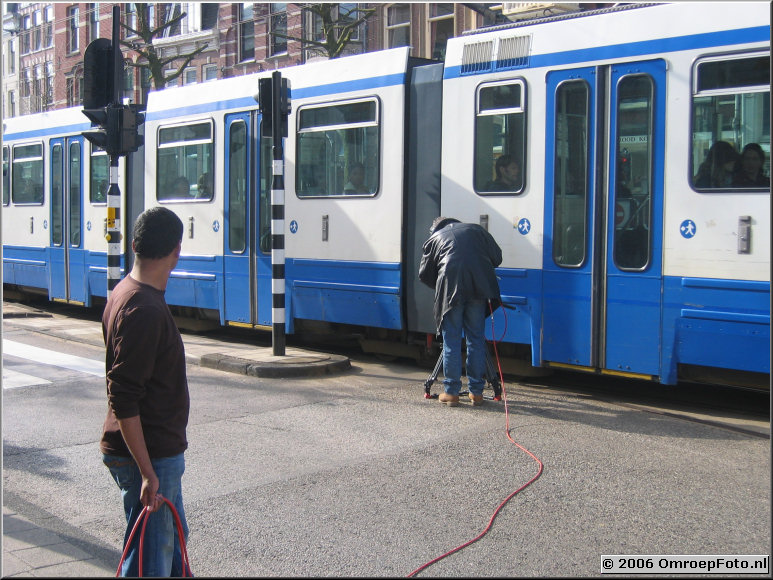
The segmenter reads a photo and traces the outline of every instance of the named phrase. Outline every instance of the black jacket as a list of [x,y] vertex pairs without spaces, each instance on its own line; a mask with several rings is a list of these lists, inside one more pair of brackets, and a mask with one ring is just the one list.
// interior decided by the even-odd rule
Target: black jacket
[[435,290],[434,317],[439,331],[443,317],[451,308],[473,299],[491,300],[494,310],[501,304],[499,287],[494,268],[502,263],[502,251],[490,233],[477,224],[460,223],[456,220],[449,219],[440,223],[438,228],[424,244],[422,258],[419,271],[419,280]]

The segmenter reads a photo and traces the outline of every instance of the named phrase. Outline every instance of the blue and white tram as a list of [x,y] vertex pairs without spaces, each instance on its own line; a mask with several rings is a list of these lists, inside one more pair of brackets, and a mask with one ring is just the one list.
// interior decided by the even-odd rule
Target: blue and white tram
[[[495,312],[493,333],[506,357],[525,360],[533,366],[567,368],[642,378],[673,385],[680,378],[742,383],[770,375],[770,182],[734,184],[731,171],[742,166],[738,152],[753,142],[765,152],[765,174],[770,176],[770,17],[764,3],[692,3],[630,5],[488,29],[448,40],[445,64],[412,59],[406,47],[283,69],[291,84],[292,108],[285,147],[286,299],[287,332],[357,330],[366,350],[418,356],[427,352],[427,335],[433,335],[432,292],[416,280],[421,248],[432,219],[440,214],[485,225],[503,247],[504,259],[498,273],[506,309]],[[261,115],[254,99],[261,73],[151,93],[147,104],[144,148],[121,163],[124,228],[146,207],[163,204],[177,213],[185,225],[182,256],[167,288],[167,301],[183,311],[227,324],[261,328],[271,325],[270,194],[272,175],[270,140],[260,138]],[[86,305],[106,293],[103,180],[107,180],[107,159],[79,136],[89,126],[79,109],[7,120],[4,133],[3,284]],[[718,141],[736,153],[727,182],[701,177]],[[505,169],[516,177],[504,186],[498,176]],[[124,248],[122,268],[130,267],[129,248]]]
[[[285,144],[285,183],[287,331],[293,333],[296,321],[316,321],[395,330],[403,330],[405,263],[403,240],[404,197],[406,189],[405,130],[408,123],[406,105],[414,62],[407,47],[290,68],[282,72],[292,86],[292,113],[289,120],[290,134]],[[221,324],[267,327],[272,324],[270,231],[271,225],[270,194],[272,176],[270,140],[259,138],[261,118],[255,99],[259,75],[249,75],[195,86],[174,88],[149,95],[145,127],[145,206],[163,204],[177,213],[185,225],[182,256],[166,290],[168,302],[219,314]]]
[[[23,291],[45,295],[51,300],[90,306],[95,296],[106,297],[107,254],[105,241],[106,229],[106,196],[109,183],[109,160],[104,152],[94,150],[81,134],[91,127],[78,107],[7,119],[3,123],[3,196],[2,219],[3,254],[3,284]],[[125,161],[119,163],[119,178],[125,192]],[[128,196],[123,197],[122,212],[126,212]]]
[[[747,187],[727,182],[704,183],[694,178],[714,142],[727,141],[738,153],[748,143],[760,143],[770,159],[770,8],[763,3],[688,3],[610,8],[594,15],[552,18],[452,39],[448,41],[443,90],[442,214],[486,224],[505,252],[500,275],[503,300],[517,311],[509,314],[504,342],[531,345],[532,365],[562,367],[653,379],[669,385],[707,366],[716,380],[724,368],[770,373],[770,184]],[[505,193],[492,184],[499,156],[510,156],[520,167],[520,181]],[[505,329],[499,314],[497,328]]]

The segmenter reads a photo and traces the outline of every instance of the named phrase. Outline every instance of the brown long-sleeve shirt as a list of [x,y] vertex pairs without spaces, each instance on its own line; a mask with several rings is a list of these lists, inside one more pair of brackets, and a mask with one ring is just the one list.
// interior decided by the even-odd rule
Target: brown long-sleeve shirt
[[103,453],[111,455],[131,456],[120,432],[117,418],[140,417],[146,444],[150,458],[168,457],[184,452],[187,448],[186,430],[190,405],[185,363],[184,346],[178,329],[161,291],[127,276],[113,290],[103,313],[103,334],[106,346],[106,368],[108,411],[104,424],[100,448]]

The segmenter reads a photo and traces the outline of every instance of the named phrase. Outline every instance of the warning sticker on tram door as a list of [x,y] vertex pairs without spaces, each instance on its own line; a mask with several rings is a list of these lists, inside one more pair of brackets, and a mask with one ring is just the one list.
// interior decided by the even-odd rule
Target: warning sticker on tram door
[[601,573],[625,574],[769,574],[769,555],[601,555]]

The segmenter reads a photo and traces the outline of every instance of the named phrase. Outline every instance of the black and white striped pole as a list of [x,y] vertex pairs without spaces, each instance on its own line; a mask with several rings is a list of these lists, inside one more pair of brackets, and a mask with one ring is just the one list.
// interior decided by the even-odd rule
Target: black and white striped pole
[[258,100],[263,119],[261,135],[266,136],[271,135],[273,148],[271,203],[271,222],[272,298],[272,337],[273,355],[284,356],[286,343],[285,282],[285,219],[284,158],[283,138],[287,136],[287,120],[290,110],[289,82],[283,79],[279,71],[275,71],[270,79],[260,79]]
[[119,46],[120,34],[120,7],[116,5],[113,9],[113,40],[98,38],[91,42],[84,53],[84,73],[83,112],[96,128],[82,132],[85,138],[108,154],[110,161],[109,177],[110,185],[107,194],[106,236],[107,246],[107,299],[122,277],[120,265],[122,245],[121,206],[121,194],[119,184],[119,158],[136,151],[144,144],[144,137],[138,133],[138,128],[144,121],[143,106],[134,104],[124,105],[121,101],[121,87],[124,73],[123,56]]

